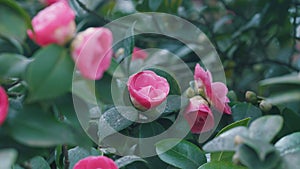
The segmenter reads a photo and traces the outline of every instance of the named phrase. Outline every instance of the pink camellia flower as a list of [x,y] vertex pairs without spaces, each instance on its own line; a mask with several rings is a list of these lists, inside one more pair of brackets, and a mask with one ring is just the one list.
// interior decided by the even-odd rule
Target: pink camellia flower
[[7,117],[9,104],[8,97],[5,91],[1,86],[0,89],[0,127],[3,124],[6,118]]
[[62,1],[53,4],[53,5],[47,7],[39,12],[32,20],[33,31],[31,30],[27,30],[28,36],[40,46],[45,46],[49,44],[56,44],[63,45],[72,38],[75,33],[76,29],[75,20],[74,22],[75,17],[75,13],[73,11],[66,2]]
[[206,132],[214,128],[214,117],[212,113],[210,108],[209,108],[208,104],[203,98],[199,96],[194,96],[196,97],[191,98],[189,102],[189,104],[186,108],[184,112],[184,116],[190,126],[192,134],[193,133],[198,134],[204,132]]
[[107,157],[103,156],[90,156],[83,159],[82,159],[76,163],[73,169],[118,169],[117,165],[114,162],[114,161]]
[[148,56],[148,53],[141,49],[137,47],[134,47],[132,55],[132,59],[133,61],[139,59],[145,60]]
[[162,103],[166,98],[169,92],[170,88],[168,83],[166,79],[160,76],[159,76],[152,71],[148,70],[144,70],[144,71],[134,74],[130,76],[128,81],[127,84],[131,100],[134,105],[138,108],[142,110],[144,110],[156,107]]
[[66,2],[69,0],[38,0],[43,4],[44,4],[48,6],[55,3],[61,1],[65,1]]
[[195,68],[194,78],[197,83],[198,87],[199,88],[203,88],[206,96],[210,103],[219,111],[223,112],[227,114],[231,114],[231,110],[228,104],[229,100],[227,96],[228,90],[225,84],[224,84],[220,82],[212,82],[212,77],[210,72],[209,71],[205,71],[203,68],[202,69],[198,63]]
[[113,38],[112,33],[109,29],[100,27],[98,28],[90,28],[78,34],[74,40],[71,45],[72,47],[72,56],[75,62],[77,67],[83,76],[88,79],[95,80],[102,78],[103,74],[109,67],[111,62],[112,54],[112,46]]

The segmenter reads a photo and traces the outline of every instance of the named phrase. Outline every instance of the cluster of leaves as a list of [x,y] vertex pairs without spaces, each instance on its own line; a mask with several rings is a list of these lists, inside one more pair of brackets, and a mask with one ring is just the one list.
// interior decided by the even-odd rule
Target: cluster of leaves
[[[41,48],[32,42],[26,35],[26,30],[31,28],[30,20],[43,6],[38,2],[18,0],[14,1],[0,0],[0,84],[8,91],[10,106],[8,118],[0,130],[0,156],[1,168],[15,164],[13,168],[60,168],[73,167],[78,160],[88,156],[105,154],[114,159],[120,168],[165,168],[169,169],[180,168],[186,169],[233,168],[297,168],[299,161],[299,133],[300,109],[299,105],[300,65],[299,55],[296,47],[297,43],[298,10],[299,2],[295,0],[223,0],[217,1],[205,0],[201,1],[193,0],[149,0],[115,1],[69,0],[70,4],[77,14],[76,20],[78,32],[92,26],[102,26],[115,19],[137,12],[163,12],[177,15],[188,20],[205,32],[215,46],[224,64],[229,87],[233,90],[228,94],[231,100],[232,116],[224,115],[215,133],[216,137],[206,144],[203,151],[196,135],[188,134],[184,140],[170,139],[159,141],[153,149],[159,155],[142,159],[136,156],[119,157],[112,152],[116,151],[102,145],[99,149],[85,133],[85,131],[99,142],[106,139],[112,144],[122,144],[125,151],[140,151],[141,147],[136,147],[126,140],[121,143],[114,139],[116,130],[126,135],[142,138],[158,135],[166,130],[174,123],[180,109],[186,106],[186,101],[182,101],[181,90],[175,77],[163,69],[150,68],[158,74],[166,78],[170,84],[171,88],[166,107],[160,118],[150,123],[137,124],[132,122],[138,115],[135,110],[125,107],[113,107],[114,100],[111,91],[123,89],[125,82],[112,78],[120,60],[113,59],[111,66],[102,79],[95,82],[95,88],[92,82],[73,75],[75,65],[71,59],[68,47],[53,45]],[[171,51],[192,67],[199,61],[191,49],[172,39],[158,35],[140,35],[134,38],[127,38],[121,45],[125,50],[124,56],[132,52],[133,46],[162,48]],[[255,90],[260,95],[266,96],[266,98],[258,97],[258,101],[251,103],[243,102],[243,93],[248,89]],[[73,106],[76,99],[82,112],[87,114],[79,119],[85,119],[83,124],[79,123]],[[263,100],[274,106],[270,111],[260,111],[259,104]],[[96,94],[97,102],[102,105],[99,110],[92,98],[94,89]],[[205,154],[212,151],[209,164]],[[128,99],[128,93],[124,92],[122,98]],[[128,31],[130,36],[134,27],[133,25]],[[129,120],[123,117],[128,111]],[[273,116],[259,117],[271,114],[282,116]],[[169,150],[169,145],[178,144]],[[76,89],[72,91],[72,80]],[[110,126],[115,130],[104,129]],[[239,126],[246,126],[252,121],[248,128]]]

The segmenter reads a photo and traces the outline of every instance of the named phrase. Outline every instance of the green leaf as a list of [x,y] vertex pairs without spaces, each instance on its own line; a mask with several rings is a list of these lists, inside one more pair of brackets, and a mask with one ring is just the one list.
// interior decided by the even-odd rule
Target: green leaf
[[224,151],[220,152],[215,152],[211,153],[211,159],[212,163],[214,161],[216,161],[231,162],[234,154],[234,152],[231,152]]
[[96,97],[95,94],[95,83],[94,81],[85,79],[82,76],[78,76],[74,78],[72,85],[72,90],[73,94],[77,95],[79,97],[85,101],[92,104],[96,105],[97,103]]
[[278,135],[279,139],[280,138],[288,134],[290,134],[294,132],[300,131],[300,127],[299,123],[300,119],[300,115],[297,113],[296,113],[289,109],[284,109],[281,114],[284,120],[283,128],[282,129]]
[[198,168],[199,169],[247,169],[246,167],[235,165],[231,162],[225,162],[221,161],[219,162],[215,161],[213,162],[207,163]]
[[14,38],[19,40],[22,41],[24,40],[26,36],[26,32],[27,28],[31,28],[31,20],[29,16],[24,9],[23,9],[19,6],[13,1],[7,0],[0,0],[0,24],[1,22],[0,31],[0,36],[14,37]]
[[124,167],[130,164],[138,161],[146,163],[148,162],[146,161],[140,157],[132,155],[128,155],[130,156],[125,156],[120,158],[115,161],[115,162],[119,169],[120,168]]
[[1,54],[0,57],[0,77],[3,78],[12,77],[16,77],[21,78],[26,70],[27,66],[30,62],[30,60],[25,57],[21,55],[15,54],[11,54],[5,53],[7,54]]
[[274,169],[277,165],[278,167],[281,158],[280,157],[278,152],[277,151],[273,151],[267,155],[266,159],[263,161],[261,161],[255,151],[248,146],[244,144],[241,144],[238,148],[237,152],[235,156],[237,156],[240,162],[246,166],[250,169]]
[[43,158],[39,156],[37,156],[30,160],[30,165],[32,169],[50,169],[50,167],[46,160]]
[[101,156],[102,154],[102,153],[94,148],[90,148],[89,150],[87,149],[82,148],[77,146],[77,147],[70,149],[68,152],[70,164],[69,169],[73,168],[76,163],[80,160],[86,157],[91,156]]
[[68,54],[66,49],[62,47],[55,45],[50,45],[40,50],[34,55],[34,59],[29,65],[26,74],[26,80],[28,84],[29,90],[30,90],[29,101],[35,101],[43,99],[47,99],[56,97],[70,91],[71,86],[72,82],[72,77],[74,69],[74,64],[71,58]]
[[158,75],[165,78],[168,82],[170,86],[169,96],[170,95],[181,95],[181,90],[179,84],[176,79],[175,76],[170,74],[170,72],[166,72],[168,71],[161,69],[163,68],[158,68],[154,67],[156,68],[147,68],[147,70],[150,70],[154,72]]
[[188,99],[186,97],[182,97],[178,95],[171,95],[167,96],[167,102],[166,107],[163,113],[165,115],[167,115],[171,113],[178,112],[183,108],[187,106],[188,102]]
[[158,123],[154,121],[153,122],[140,124],[138,128],[138,137],[141,138],[145,138],[155,136],[162,133],[164,131],[165,131],[164,127]]
[[248,136],[248,130],[246,127],[240,126],[241,127],[236,127],[230,130],[223,133],[209,142],[204,145],[203,148],[205,151],[210,152],[214,152],[231,151],[235,151],[235,145],[234,140],[236,136]]
[[236,127],[241,126],[247,127],[251,118],[246,118],[241,120],[240,120],[230,124],[226,126],[217,133],[216,137],[223,133],[224,133],[224,132]]
[[114,107],[103,113],[103,114],[99,120],[98,133],[99,138],[100,140],[99,141],[103,140],[106,137],[112,134],[122,130],[126,128],[132,124],[138,117],[138,113],[137,110],[131,107],[120,106],[118,107]]
[[102,102],[106,104],[114,104],[114,101],[112,95],[112,91],[117,90],[119,90],[116,84],[115,79],[111,78],[113,77],[107,73],[104,73],[103,77],[99,80],[96,80],[95,83],[95,92],[97,99],[98,99]]
[[[198,167],[206,162],[206,157],[204,153],[195,145],[191,143],[184,140],[172,139],[166,139],[161,141],[156,144],[156,151],[160,159],[169,164],[176,167],[184,169],[197,169]],[[172,145],[176,145],[173,148]]]
[[262,116],[262,113],[260,109],[253,105],[249,103],[238,103],[232,107],[232,114],[234,121],[242,120],[243,119],[249,117],[251,118],[251,122],[252,121],[261,116]]
[[266,142],[270,142],[278,133],[281,129],[283,125],[283,119],[281,116],[275,115],[271,115],[273,116],[264,116],[252,122],[249,128],[249,137],[255,139],[261,140]]
[[[223,152],[219,152],[211,153],[211,161],[230,161],[228,162],[232,161],[232,157],[234,153],[232,152],[227,152],[221,151]],[[239,126],[243,126],[247,127],[248,124],[250,120],[250,118],[245,118],[245,119],[238,121],[235,122],[229,125],[228,125],[225,127],[220,131],[218,133],[216,136],[216,137],[227,131],[229,131],[229,130]]]
[[149,7],[152,11],[156,11],[159,7],[161,4],[163,0],[150,0],[148,1]]
[[10,134],[13,138],[19,142],[29,146],[40,147],[47,147],[54,146],[60,144],[75,144],[75,137],[72,130],[65,124],[57,121],[49,112],[45,112],[39,105],[26,105],[23,109],[19,109],[10,104],[10,108],[9,111],[10,117],[7,121],[10,129]]
[[285,169],[294,169],[299,167],[300,165],[300,160],[299,162],[300,156],[300,132],[297,132],[286,136],[282,138],[277,142],[276,142],[275,146],[278,150],[283,158],[283,164]]
[[293,73],[293,74],[277,77],[266,79],[259,82],[260,86],[266,86],[278,84],[300,84],[300,76],[297,74]]
[[8,169],[12,167],[15,162],[16,161],[18,152],[16,150],[12,149],[3,149],[1,150],[0,151],[0,160],[1,164],[0,168],[3,169]]
[[258,156],[260,161],[265,161],[266,158],[268,154],[269,154],[276,151],[275,147],[264,140],[258,140],[243,136],[240,137],[242,144],[248,145],[246,146],[250,147],[253,151],[254,150]]
[[279,92],[267,98],[266,101],[267,102],[274,105],[280,104],[287,103],[295,101],[299,101],[300,99],[300,90],[296,89],[297,90],[288,90],[283,92]]

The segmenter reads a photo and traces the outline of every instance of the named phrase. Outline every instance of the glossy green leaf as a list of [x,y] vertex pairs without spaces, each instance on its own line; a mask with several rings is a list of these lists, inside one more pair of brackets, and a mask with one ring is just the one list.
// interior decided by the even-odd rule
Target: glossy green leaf
[[122,130],[126,128],[132,124],[137,118],[138,117],[138,113],[137,110],[131,107],[128,107],[121,106],[117,107],[114,107],[103,113],[100,119],[99,118],[98,134],[100,141],[105,138],[105,137]]
[[236,127],[223,133],[217,137],[207,143],[203,146],[203,149],[208,152],[214,152],[231,151],[235,151],[235,145],[234,140],[236,136],[248,136],[248,129],[245,127],[239,126],[241,127]]
[[279,163],[281,159],[278,152],[276,151],[274,151],[268,154],[268,155],[264,161],[261,161],[255,151],[248,146],[244,144],[241,144],[238,148],[236,156],[238,157],[239,161],[250,169],[272,169],[279,165]]
[[270,142],[278,133],[281,129],[283,125],[283,118],[280,116],[275,115],[271,116],[264,116],[252,122],[249,128],[249,137],[255,139],[262,140],[266,142]]
[[224,162],[220,161],[222,162],[213,162],[207,163],[198,168],[199,169],[248,169],[245,167],[236,165],[231,162]]
[[80,76],[73,78],[72,88],[72,92],[87,102],[93,104],[97,104],[97,102],[95,92],[95,83],[94,81],[85,79]]
[[299,101],[300,99],[300,90],[296,89],[297,90],[288,90],[283,92],[279,92],[267,98],[266,99],[267,102],[274,105],[280,104],[287,103],[295,101]]
[[300,156],[300,132],[297,132],[286,136],[282,138],[277,142],[276,142],[275,146],[278,150],[283,158],[283,168],[286,169],[294,169],[299,167],[300,165],[300,160],[299,162]]
[[21,41],[25,40],[26,34],[26,30],[31,27],[31,21],[29,16],[26,11],[16,4],[16,2],[7,0],[1,0],[0,3],[0,24],[1,22],[0,31],[0,35],[3,36],[12,37]]
[[45,112],[40,106],[36,104],[37,105],[26,105],[23,109],[19,109],[11,105],[9,110],[10,118],[8,119],[8,123],[10,130],[10,134],[13,138],[19,142],[29,146],[40,147],[47,147],[54,146],[60,144],[75,144],[75,137],[71,128],[67,125],[56,120],[49,112]]
[[138,161],[146,163],[148,162],[146,161],[140,157],[133,155],[128,155],[130,156],[125,156],[120,158],[115,161],[116,165],[120,168],[124,167],[130,164]]
[[241,126],[247,127],[249,123],[250,119],[251,118],[246,118],[241,120],[240,120],[226,126],[217,133],[216,137],[225,132],[231,129],[236,127]]
[[[176,167],[184,169],[196,169],[200,166],[206,162],[206,157],[204,153],[195,145],[191,143],[184,140],[181,141],[177,139],[166,139],[161,141],[156,144],[156,151],[160,159],[169,164]],[[169,147],[172,145],[177,144],[175,143],[179,143],[173,147]]]
[[33,169],[50,169],[50,167],[46,160],[42,157],[38,156],[30,160],[30,165],[32,168]]
[[163,0],[150,0],[148,1],[149,7],[152,11],[156,11],[159,7],[161,4]]
[[29,99],[30,101],[34,101],[43,99],[47,99],[56,97],[70,91],[71,86],[72,82],[72,77],[74,69],[74,64],[66,49],[62,47],[55,45],[50,45],[40,50],[34,55],[34,59],[29,65],[26,74],[26,80],[28,84],[30,92]]
[[138,128],[138,137],[141,138],[145,138],[155,136],[160,134],[164,131],[165,131],[164,127],[158,123],[154,121],[154,122],[140,124]]
[[0,57],[0,77],[3,78],[12,77],[16,77],[21,78],[26,70],[27,66],[30,62],[30,60],[25,57],[21,55],[15,54],[11,54],[5,53],[7,54],[1,54]]
[[91,156],[100,156],[103,154],[100,151],[95,149],[96,148],[85,149],[77,146],[77,147],[70,149],[68,152],[70,164],[69,168],[73,168],[76,163],[80,160],[86,157]]
[[181,95],[181,90],[179,84],[175,78],[175,76],[171,74],[165,70],[164,70],[160,68],[147,68],[147,70],[150,70],[154,72],[158,75],[165,78],[168,82],[170,86],[169,96],[170,95]]
[[12,149],[3,149],[1,150],[0,151],[0,160],[1,164],[0,168],[3,169],[8,169],[12,167],[15,162],[17,158],[18,152],[16,150]]
[[243,136],[242,136],[239,138],[242,143],[243,144],[247,145],[250,148],[256,153],[260,161],[265,161],[267,157],[270,153],[272,153],[276,151],[275,147],[264,140],[258,140]]
[[166,107],[163,113],[165,115],[176,112],[178,112],[182,109],[183,109],[187,106],[188,102],[188,99],[186,97],[182,97],[178,95],[169,95],[168,97],[167,95],[167,100]]
[[249,117],[251,118],[251,122],[252,121],[261,116],[262,116],[262,114],[261,110],[257,107],[252,105],[253,104],[247,103],[239,103],[235,105],[234,105],[231,110],[232,110],[232,114],[234,121],[242,120],[243,119]]
[[300,131],[300,127],[299,123],[300,119],[300,115],[298,113],[291,111],[293,110],[288,109],[284,109],[281,114],[284,120],[283,128],[282,129],[278,135],[280,138],[288,134],[290,134],[294,132]]
[[259,82],[260,86],[266,86],[280,84],[300,84],[300,76],[297,74],[292,74],[288,75],[282,76],[266,79],[262,81]]
[[[227,152],[223,151],[221,152],[217,152],[211,153],[211,161],[227,161],[231,162],[232,161],[232,157],[234,153],[232,152]],[[235,122],[225,127],[220,131],[218,133],[216,136],[216,137],[229,130],[239,126],[243,126],[247,127],[248,124],[250,120],[250,118],[245,118],[245,119],[238,121]]]

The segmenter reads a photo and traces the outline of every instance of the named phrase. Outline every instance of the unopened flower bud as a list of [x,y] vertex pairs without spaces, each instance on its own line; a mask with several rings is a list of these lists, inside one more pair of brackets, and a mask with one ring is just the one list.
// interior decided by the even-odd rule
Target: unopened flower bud
[[115,56],[117,58],[118,58],[124,55],[125,50],[123,49],[125,48],[120,48],[116,51]]
[[246,100],[249,102],[254,104],[257,103],[257,97],[256,93],[255,93],[251,91],[247,91],[245,95]]
[[191,98],[194,96],[195,96],[195,92],[190,86],[186,91],[186,97]]
[[260,109],[265,112],[267,112],[271,110],[272,108],[272,104],[271,104],[264,100],[263,99],[259,105]]
[[234,140],[234,144],[237,145],[242,144],[244,142],[242,137],[238,135],[236,136],[235,136]]

